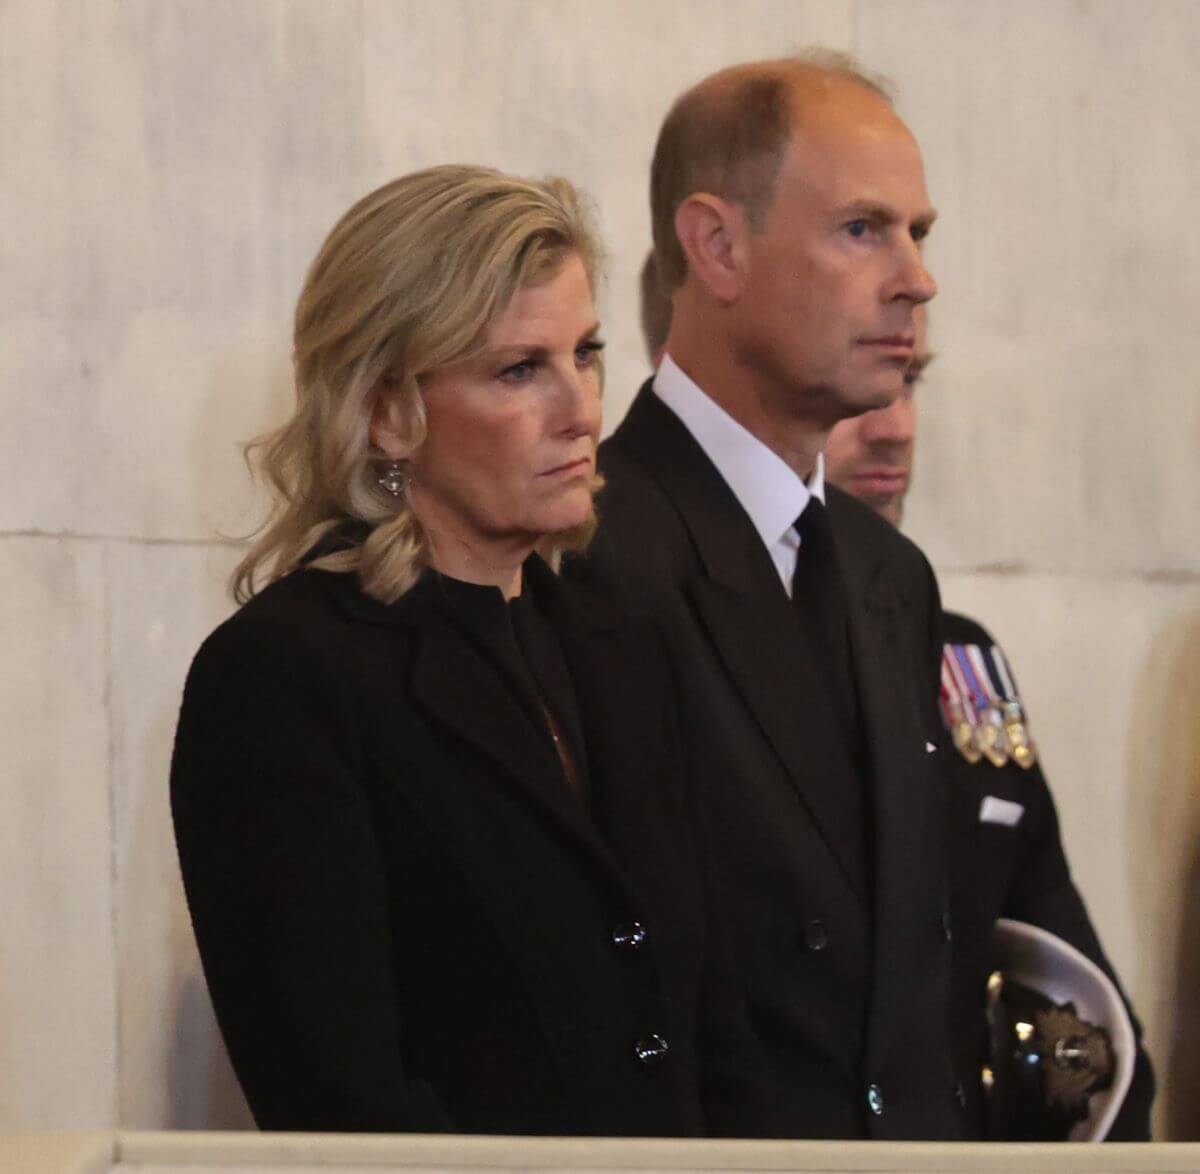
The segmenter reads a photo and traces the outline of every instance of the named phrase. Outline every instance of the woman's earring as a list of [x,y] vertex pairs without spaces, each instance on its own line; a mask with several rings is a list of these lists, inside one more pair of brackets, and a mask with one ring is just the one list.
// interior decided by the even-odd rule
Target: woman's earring
[[387,492],[395,497],[402,497],[411,480],[409,473],[404,468],[402,462],[393,459],[389,464],[384,474],[379,478],[377,483]]

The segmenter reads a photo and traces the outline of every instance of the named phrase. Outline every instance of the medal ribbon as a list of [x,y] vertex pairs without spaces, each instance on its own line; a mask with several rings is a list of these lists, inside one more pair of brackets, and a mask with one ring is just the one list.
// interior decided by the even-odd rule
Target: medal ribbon
[[1025,723],[1020,700],[1003,651],[998,645],[992,645],[990,650],[983,650],[993,678],[1003,696],[1003,709],[1005,717],[1005,730],[1013,759],[1022,769],[1030,770],[1037,762],[1037,749]]
[[953,692],[958,703],[963,717],[972,728],[977,724],[977,717],[969,689],[956,656],[957,645],[945,645],[942,669],[948,672],[953,688]]
[[947,730],[951,729],[961,710],[961,702],[948,665],[948,660],[950,653],[948,646],[944,646],[941,666],[941,683],[939,699],[939,705],[944,725]]
[[943,695],[950,710],[950,720],[947,727],[950,731],[955,746],[968,763],[975,764],[981,759],[982,751],[976,746],[976,735],[978,719],[970,692],[957,657],[957,645],[946,644],[943,648],[942,672]]
[[1003,692],[1005,701],[1011,703],[1019,703],[1019,699],[1002,649],[997,645],[993,645],[990,650],[991,656],[991,663],[995,665],[996,674]]
[[979,715],[979,723],[975,728],[975,745],[995,767],[1002,767],[1007,761],[1008,749],[1006,733],[1002,720],[999,701],[995,696],[977,645],[955,646],[956,658],[971,689]]
[[969,716],[972,726],[976,726],[983,710],[987,707],[988,699],[986,692],[982,690],[977,682],[964,645],[958,645],[947,646],[953,651],[953,668],[957,670],[956,678],[964,695],[970,695],[973,712]]
[[1003,700],[999,695],[988,669],[983,650],[980,646],[972,645],[964,648],[965,654],[982,691],[987,704],[999,711],[1002,706]]

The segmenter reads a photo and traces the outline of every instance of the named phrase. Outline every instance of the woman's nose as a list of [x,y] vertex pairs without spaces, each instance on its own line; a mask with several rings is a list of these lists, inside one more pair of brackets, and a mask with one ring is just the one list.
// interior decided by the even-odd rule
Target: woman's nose
[[594,369],[574,369],[563,378],[564,387],[562,397],[562,430],[577,436],[599,432],[601,411],[598,379]]

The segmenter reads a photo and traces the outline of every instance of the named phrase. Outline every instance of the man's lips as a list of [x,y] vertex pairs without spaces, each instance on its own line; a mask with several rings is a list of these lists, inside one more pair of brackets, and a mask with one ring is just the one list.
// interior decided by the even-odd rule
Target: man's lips
[[873,337],[860,339],[861,344],[882,349],[902,351],[911,353],[915,344],[915,335],[907,334],[897,334],[893,335]]
[[891,468],[870,468],[852,474],[852,480],[855,485],[874,493],[887,494],[904,492],[910,476],[906,470]]

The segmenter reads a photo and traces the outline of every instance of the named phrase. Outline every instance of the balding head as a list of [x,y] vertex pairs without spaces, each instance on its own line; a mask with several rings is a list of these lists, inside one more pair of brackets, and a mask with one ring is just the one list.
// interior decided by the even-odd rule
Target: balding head
[[933,297],[937,287],[924,265],[921,245],[933,221],[919,147],[879,86],[844,60],[812,57],[740,66],[709,78],[680,99],[663,126],[652,174],[653,226],[661,282],[671,293],[673,312],[666,348],[673,361],[727,413],[806,477],[829,429],[837,420],[889,404],[901,391],[913,340],[913,308]]
[[675,230],[675,215],[684,200],[695,192],[707,192],[742,207],[752,228],[762,229],[790,139],[807,117],[831,101],[836,103],[855,96],[890,106],[890,98],[882,82],[864,72],[850,56],[825,50],[814,50],[794,57],[736,65],[710,76],[679,97],[667,115],[658,138],[651,171],[652,231],[661,284],[669,291],[683,282],[688,265]]

